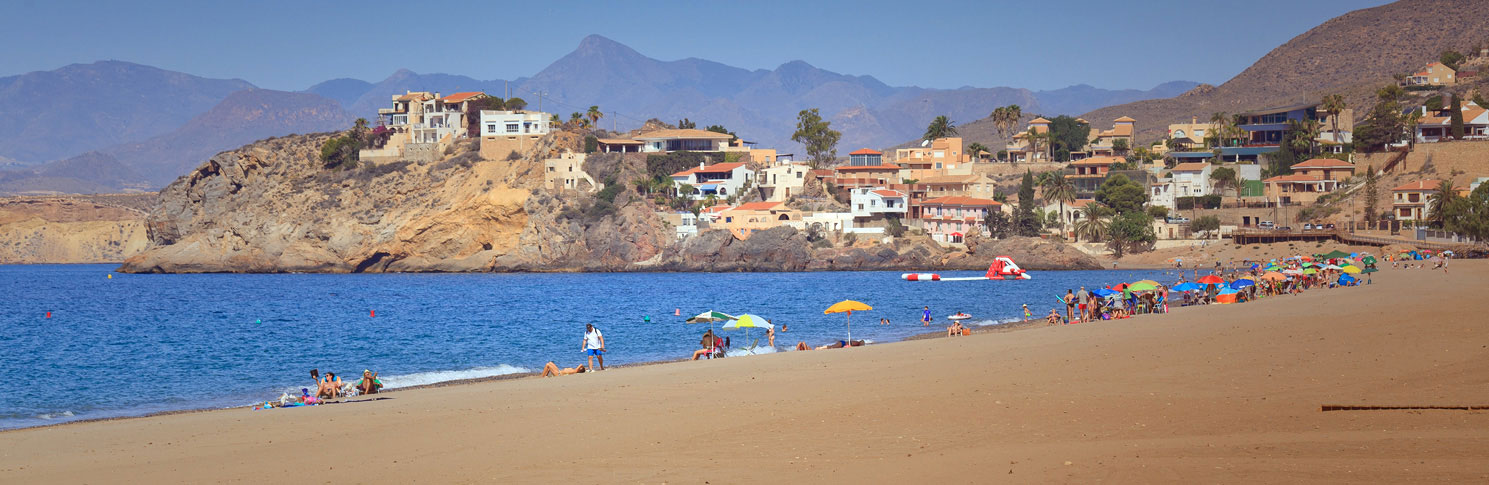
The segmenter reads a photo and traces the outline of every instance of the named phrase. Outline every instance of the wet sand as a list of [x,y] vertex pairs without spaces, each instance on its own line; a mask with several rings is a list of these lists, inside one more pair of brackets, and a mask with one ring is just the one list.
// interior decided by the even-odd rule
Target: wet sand
[[1489,481],[1489,412],[1456,410],[1320,411],[1323,405],[1489,405],[1489,299],[1479,294],[1489,281],[1489,261],[1455,261],[1451,273],[1385,268],[1368,287],[1316,291],[1240,305],[1180,308],[1167,315],[1066,326],[1033,325],[957,338],[932,338],[864,347],[619,368],[574,376],[501,380],[387,393],[382,400],[263,411],[236,409],[82,423],[0,432],[0,483],[285,481],[344,482],[746,482],[767,481],[858,482],[1117,481],[1122,482]]

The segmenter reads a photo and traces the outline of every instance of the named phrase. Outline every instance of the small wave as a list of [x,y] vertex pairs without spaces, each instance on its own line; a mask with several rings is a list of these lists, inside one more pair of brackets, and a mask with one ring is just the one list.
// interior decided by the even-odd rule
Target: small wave
[[391,376],[380,376],[379,378],[388,389],[396,388],[425,385],[458,380],[473,379],[511,374],[533,372],[529,369],[502,364],[497,366],[487,367],[481,367],[463,370],[437,371]]
[[730,357],[752,355],[760,355],[779,352],[778,350],[768,345],[758,345],[752,349],[746,348],[732,348],[726,351],[726,357]]
[[982,320],[973,322],[969,325],[979,326],[977,327],[1014,323],[1023,321],[1024,319],[1016,317],[1009,318],[994,320]]
[[71,411],[63,411],[56,413],[46,413],[35,415],[35,418],[46,420],[50,420],[60,418],[64,418],[73,417],[76,415]]

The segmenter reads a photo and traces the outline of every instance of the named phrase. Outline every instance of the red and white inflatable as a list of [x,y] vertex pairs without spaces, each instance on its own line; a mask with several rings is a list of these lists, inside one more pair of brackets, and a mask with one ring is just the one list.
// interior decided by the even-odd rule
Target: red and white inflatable
[[968,281],[991,280],[1028,280],[1032,277],[1022,269],[1007,256],[998,256],[991,264],[985,276],[979,277],[942,277],[938,274],[932,273],[906,273],[901,275],[902,279],[908,281]]

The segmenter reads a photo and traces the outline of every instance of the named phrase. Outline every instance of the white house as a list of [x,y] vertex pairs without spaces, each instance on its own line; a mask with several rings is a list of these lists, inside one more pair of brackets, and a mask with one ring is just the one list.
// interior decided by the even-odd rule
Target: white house
[[422,122],[411,125],[412,143],[437,143],[447,137],[461,138],[467,135],[465,114],[470,102],[488,96],[481,92],[462,92],[439,98],[437,92],[433,98],[422,100]]
[[482,110],[480,114],[482,127],[480,132],[482,137],[518,136],[522,135],[539,136],[546,135],[550,129],[550,114],[534,111],[504,111]]
[[544,174],[545,188],[551,191],[570,190],[577,190],[587,192],[591,192],[604,188],[582,168],[588,154],[565,151],[559,158],[545,159],[544,164]]
[[784,201],[795,195],[800,195],[811,168],[809,165],[793,163],[788,161],[760,170],[756,184],[766,201],[777,202]]
[[1176,209],[1176,197],[1174,191],[1174,183],[1172,178],[1167,179],[1159,179],[1149,185],[1148,202],[1149,206],[1158,206],[1165,207],[1171,210]]
[[743,192],[745,186],[755,175],[753,171],[748,169],[744,163],[720,163],[722,164],[705,165],[672,174],[675,188],[680,190],[683,185],[691,185],[692,193],[679,195],[688,195],[694,199],[701,199],[713,194],[723,199]]
[[1172,191],[1175,198],[1182,197],[1195,197],[1209,195],[1213,189],[1210,178],[1213,168],[1213,164],[1202,162],[1187,162],[1176,165],[1171,171],[1171,179],[1173,183]]
[[714,152],[723,151],[733,137],[732,135],[703,130],[691,129],[664,129],[641,134],[632,138],[643,143],[641,151],[659,153],[681,151]]
[[899,191],[880,188],[857,188],[852,190],[850,198],[851,212],[855,218],[881,218],[886,215],[905,215],[908,209],[908,200],[906,194]]

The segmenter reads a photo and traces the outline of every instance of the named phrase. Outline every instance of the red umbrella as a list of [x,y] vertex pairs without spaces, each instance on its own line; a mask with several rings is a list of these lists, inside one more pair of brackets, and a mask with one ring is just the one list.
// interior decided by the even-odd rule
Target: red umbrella
[[1213,275],[1208,275],[1197,280],[1198,283],[1205,284],[1219,284],[1224,283],[1223,279],[1217,276],[1212,274]]

